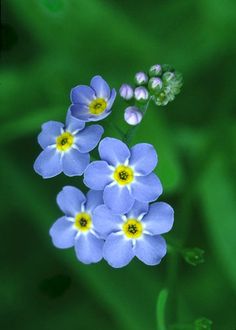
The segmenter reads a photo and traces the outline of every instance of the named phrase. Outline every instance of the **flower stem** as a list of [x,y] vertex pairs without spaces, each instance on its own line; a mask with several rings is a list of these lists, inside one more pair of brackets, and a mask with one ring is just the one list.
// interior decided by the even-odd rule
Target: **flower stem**
[[157,318],[157,329],[160,330],[167,330],[167,328],[165,322],[165,314],[166,304],[168,296],[168,292],[167,289],[162,289],[159,294],[157,302],[156,316]]

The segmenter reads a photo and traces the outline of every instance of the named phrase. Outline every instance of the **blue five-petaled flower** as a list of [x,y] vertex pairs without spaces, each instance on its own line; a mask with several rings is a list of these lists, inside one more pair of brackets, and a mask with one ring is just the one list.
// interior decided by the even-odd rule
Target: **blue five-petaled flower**
[[43,150],[37,158],[34,164],[34,170],[44,178],[51,178],[63,172],[68,176],[82,175],[89,163],[90,159],[89,152],[95,148],[102,136],[104,129],[99,125],[92,125],[86,128],[84,122],[77,119],[71,116],[70,109],[67,114],[66,125],[60,122],[52,121],[47,122],[42,125],[42,130],[38,137],[38,141]]
[[90,189],[103,191],[104,204],[112,210],[116,214],[125,214],[131,209],[134,204],[135,200],[142,202],[151,202],[156,200],[162,193],[162,186],[160,181],[153,171],[157,163],[157,155],[153,146],[146,143],[137,144],[130,149],[120,140],[112,138],[104,138],[100,143],[98,148],[101,160],[90,163],[86,169],[84,175],[84,182]]
[[103,251],[103,257],[111,266],[117,268],[126,266],[135,256],[147,265],[158,265],[166,253],[166,243],[163,237],[160,235],[169,231],[172,227],[174,219],[174,213],[172,208],[167,203],[161,202],[156,202],[149,206],[148,203],[143,203],[136,201],[130,211],[124,215],[114,215],[108,207],[104,205],[99,206],[94,210],[93,222],[97,230],[105,240]]
[[72,104],[70,108],[72,115],[77,118],[86,122],[89,121],[97,121],[103,119],[109,115],[116,96],[115,88],[111,90],[109,86],[105,80],[100,76],[94,76],[91,81],[89,86],[83,85],[79,85],[73,88],[71,92],[71,100]]
[[74,246],[77,258],[82,262],[86,264],[95,263],[101,260],[103,255],[102,252],[104,241],[96,230],[96,226],[94,226],[93,217],[94,209],[103,203],[101,192],[95,191],[89,191],[86,196],[77,188],[71,186],[67,186],[57,195],[57,201],[58,205],[65,215],[57,220],[50,229],[50,235],[55,246],[62,249],[69,248]]

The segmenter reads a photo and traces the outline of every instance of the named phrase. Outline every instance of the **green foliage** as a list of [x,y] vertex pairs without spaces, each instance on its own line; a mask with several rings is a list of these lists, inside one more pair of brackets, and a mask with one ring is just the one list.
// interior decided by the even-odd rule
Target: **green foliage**
[[[214,330],[230,330],[235,328],[236,265],[234,261],[236,248],[235,167],[236,163],[235,80],[236,71],[235,58],[235,20],[236,2],[231,0],[186,1],[182,0],[141,2],[135,1],[93,0],[87,1],[10,0],[2,2],[2,17],[8,28],[4,29],[1,37],[4,45],[1,57],[0,117],[1,121],[0,139],[1,153],[1,259],[0,292],[1,297],[0,328],[13,330],[74,329],[154,330],[158,319],[158,329],[190,329],[181,324],[193,325],[193,321],[202,315],[213,321]],[[66,111],[70,103],[69,96],[70,89],[79,83],[87,84],[93,75],[100,74],[117,90],[122,83],[131,81],[135,72],[148,70],[153,63],[169,63],[183,74],[185,84],[179,96],[164,108],[151,105],[130,143],[143,142],[153,143],[158,152],[159,162],[156,171],[163,183],[164,193],[160,200],[169,202],[175,209],[174,231],[167,235],[181,246],[200,246],[206,253],[206,261],[199,267],[190,267],[176,254],[169,254],[158,267],[147,267],[136,260],[124,269],[114,270],[103,262],[97,265],[87,266],[78,263],[72,250],[60,251],[52,246],[48,233],[50,226],[60,214],[55,201],[56,193],[66,184],[81,185],[81,178],[70,179],[62,175],[49,181],[43,180],[33,172],[32,164],[40,149],[37,143],[37,137],[42,123],[48,120],[64,120]],[[105,135],[120,136],[111,121],[125,133],[129,129],[122,118],[126,103],[116,100],[112,116],[104,121]]]

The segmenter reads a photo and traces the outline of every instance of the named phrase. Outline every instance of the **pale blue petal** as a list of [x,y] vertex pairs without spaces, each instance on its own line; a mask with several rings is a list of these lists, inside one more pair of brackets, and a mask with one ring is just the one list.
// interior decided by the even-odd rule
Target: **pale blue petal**
[[141,144],[137,144],[131,148],[131,155],[130,159],[129,164],[130,165],[134,167],[134,171],[142,175],[147,175],[151,173],[153,171],[157,164],[157,154],[154,148],[151,144],[143,143],[139,143]]
[[63,171],[65,175],[70,176],[79,176],[83,174],[90,161],[90,157],[88,153],[81,153],[77,150],[72,148],[69,151],[65,152],[63,157],[62,160]]
[[40,134],[38,136],[38,142],[43,149],[51,145],[56,144],[56,138],[60,135],[61,135],[64,125],[60,122],[54,121],[48,121],[42,125],[42,130]]
[[135,180],[131,185],[132,194],[135,199],[139,201],[146,202],[150,202],[154,201],[161,195],[162,191],[162,186],[160,181],[158,177],[153,173],[150,174],[146,176],[139,176],[135,177]]
[[96,98],[95,92],[94,91],[91,87],[84,85],[78,85],[71,90],[71,96],[70,94],[71,100],[71,102],[74,104],[84,104],[89,105],[89,104],[92,100]]
[[89,112],[89,109],[87,105],[81,104],[73,104],[70,106],[70,110],[73,117],[77,118],[77,119],[85,122],[90,121],[91,115]]
[[74,133],[78,131],[81,131],[85,126],[85,122],[78,119],[73,116],[72,116],[70,108],[67,112],[66,121],[66,130],[72,133]]
[[108,100],[110,97],[110,89],[107,83],[102,77],[97,75],[93,77],[90,83],[90,85],[94,90],[96,92],[96,96],[99,98],[104,98],[102,99]]
[[167,232],[172,228],[174,220],[174,211],[171,206],[166,203],[162,202],[157,202],[151,205],[150,206],[149,211],[144,217],[142,220],[143,223],[145,223],[145,229],[153,235],[161,234]]
[[76,137],[75,144],[77,145],[78,149],[81,153],[86,153],[94,149],[100,140],[102,135],[104,131],[103,127],[99,125],[92,125],[88,127],[87,127],[77,134]]
[[61,173],[62,171],[61,153],[56,150],[56,148],[48,147],[40,153],[36,160],[34,164],[34,168],[35,172],[42,176],[44,178],[50,178],[55,176]]
[[52,239],[53,244],[58,248],[59,248],[63,249],[72,247],[74,244],[75,234],[76,236],[77,231],[74,227],[73,222],[69,221],[66,217],[60,217],[52,226],[49,232]]
[[109,234],[113,232],[117,232],[121,230],[121,228],[123,221],[120,215],[114,215],[109,208],[105,205],[100,205],[94,210],[93,217],[93,222],[95,230],[103,237],[106,238]]
[[134,248],[134,252],[138,259],[139,259],[146,264],[151,266],[159,264],[161,260],[165,255],[167,251],[166,244],[166,243],[163,237],[159,236],[154,236],[146,235],[144,234],[141,239],[137,239]]
[[114,214],[126,214],[132,207],[134,203],[134,199],[133,197],[126,186],[120,186],[116,184],[114,185],[112,184],[105,187],[103,196],[104,200],[104,204],[111,209]]
[[57,203],[60,209],[69,217],[74,217],[77,213],[81,212],[81,206],[84,202],[85,204],[86,199],[84,195],[79,189],[72,186],[65,186],[59,193],[57,196]]
[[138,218],[139,216],[144,214],[148,212],[149,206],[149,204],[148,203],[140,202],[136,200],[134,203],[134,204],[131,210],[128,212],[127,217],[128,218]]
[[115,89],[112,89],[110,99],[108,101],[106,111],[110,110],[114,102],[116,97],[116,93]]
[[107,261],[109,265],[115,268],[120,268],[125,266],[132,260],[134,256],[134,252],[132,246],[132,240],[125,239],[123,235],[119,233],[111,233],[107,238],[104,244],[103,252],[103,256],[106,261]]
[[102,204],[103,204],[103,193],[102,191],[90,190],[89,191],[86,196],[87,200],[85,207],[86,211],[93,213],[94,209],[98,206]]
[[85,185],[91,189],[98,190],[103,190],[107,184],[108,185],[112,180],[112,171],[109,167],[107,163],[104,161],[95,161],[91,163],[90,163],[88,167],[86,169],[84,173],[84,181]]
[[104,241],[103,240],[98,238],[91,233],[87,233],[89,234],[80,234],[80,235],[75,241],[75,247],[76,255],[79,261],[83,262],[85,264],[95,263],[99,262],[102,258],[102,251],[104,243]]
[[126,160],[128,160],[130,156],[130,152],[128,146],[127,148],[126,144],[119,140],[118,139],[106,137],[100,142],[99,146],[99,150],[100,158],[106,161],[111,165],[116,166],[119,164],[124,164]]

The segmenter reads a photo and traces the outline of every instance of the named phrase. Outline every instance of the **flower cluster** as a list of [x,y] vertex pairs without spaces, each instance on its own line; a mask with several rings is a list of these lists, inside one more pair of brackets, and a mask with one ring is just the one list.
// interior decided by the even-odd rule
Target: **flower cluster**
[[142,119],[143,114],[144,114],[151,99],[158,106],[166,106],[169,102],[173,101],[176,95],[180,92],[183,82],[182,76],[179,72],[175,71],[172,67],[166,64],[162,65],[156,64],[149,69],[148,73],[142,72],[136,73],[134,80],[135,84],[135,88],[128,84],[122,84],[119,91],[122,98],[129,103],[129,107],[125,111],[125,120],[128,124],[133,125],[139,124]]
[[[37,158],[34,164],[34,170],[44,178],[51,178],[63,172],[66,176],[79,176],[84,175],[84,184],[90,189],[86,195],[78,188],[71,186],[65,186],[57,197],[57,203],[64,215],[53,224],[50,230],[50,235],[55,246],[62,249],[74,247],[78,260],[86,264],[99,262],[103,258],[113,267],[118,268],[127,265],[135,256],[147,265],[157,265],[166,253],[166,242],[161,235],[169,231],[172,227],[174,219],[174,212],[169,204],[162,202],[155,202],[162,193],[162,186],[160,180],[154,172],[158,159],[157,154],[153,146],[147,143],[139,143],[130,148],[121,140],[110,137],[106,137],[100,140],[104,131],[103,127],[99,125],[86,126],[86,124],[103,119],[111,113],[116,94],[115,90],[110,88],[104,79],[96,75],[91,81],[90,86],[80,85],[71,90],[71,105],[68,109],[65,126],[62,122],[50,121],[42,125],[42,130],[38,137],[38,141],[43,150]],[[98,145],[100,159],[90,163],[90,157],[89,153]],[[149,77],[143,73],[138,73],[135,77],[138,84],[147,84]],[[150,92],[137,89],[133,92],[136,98],[144,100]],[[127,95],[132,92],[128,88],[123,92]]]

